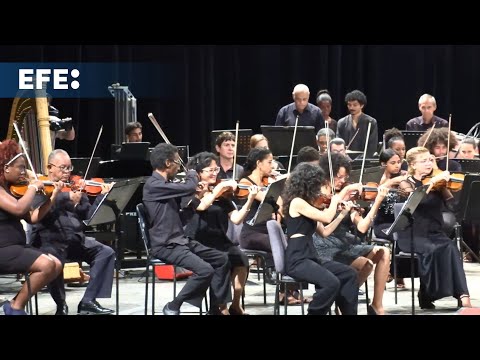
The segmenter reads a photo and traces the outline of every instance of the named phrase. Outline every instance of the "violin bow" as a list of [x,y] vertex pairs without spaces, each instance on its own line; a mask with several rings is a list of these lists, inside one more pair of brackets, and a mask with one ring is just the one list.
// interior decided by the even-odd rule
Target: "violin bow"
[[435,127],[435,123],[434,121],[432,128],[431,128],[429,133],[426,138],[423,144],[423,147],[425,147],[426,143],[427,143],[429,138],[433,131]]
[[88,165],[86,170],[84,174],[84,181],[80,189],[81,192],[84,188],[86,183],[87,175],[89,171],[93,157],[95,153],[99,140],[103,131],[103,124],[100,128],[92,153],[90,157]]
[[290,173],[292,161],[294,147],[295,143],[296,135],[298,124],[299,115],[296,116],[294,131],[291,148],[289,163],[287,172]]
[[25,144],[23,140],[17,124],[18,123],[14,122],[13,125],[17,134],[19,141],[29,165],[34,175],[36,181],[37,179],[38,181],[38,177],[34,168],[31,160],[28,154]]
[[449,161],[450,143],[451,125],[451,119],[452,115],[450,114],[449,113],[448,128],[447,146],[446,164],[446,171],[448,171],[449,165]]
[[[366,153],[367,151],[370,134],[371,128],[371,122],[372,121],[368,120],[368,124],[366,140],[364,150],[362,162],[362,165],[360,174],[359,183],[362,183],[362,181],[364,169],[366,158]],[[359,128],[357,131],[358,132]]]
[[[153,113],[148,113],[148,117],[160,135],[163,139],[165,143],[170,144],[172,143],[170,142],[161,128],[158,122],[154,116]],[[183,161],[181,157],[179,157],[179,159],[181,166],[185,172],[186,174],[187,172],[187,170]]]
[[329,131],[328,122],[326,119],[325,121],[326,136],[327,142],[327,153],[329,169],[330,183],[332,195],[335,195],[335,189],[333,172],[333,168],[331,156],[330,142]]
[[236,181],[236,162],[237,156],[238,140],[239,126],[239,122],[238,119],[236,123],[235,136],[235,147],[233,165],[233,170],[232,179]]

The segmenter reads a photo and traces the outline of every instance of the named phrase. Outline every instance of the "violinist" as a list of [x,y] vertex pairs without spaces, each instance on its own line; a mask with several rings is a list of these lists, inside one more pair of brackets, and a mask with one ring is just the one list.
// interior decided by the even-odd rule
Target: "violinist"
[[[14,198],[10,191],[10,187],[26,177],[26,164],[25,155],[21,153],[18,144],[13,140],[5,140],[0,145],[0,231],[2,235],[0,239],[0,273],[20,273],[29,272],[31,289],[30,295],[34,295],[41,289],[60,274],[62,270],[61,262],[50,253],[44,253],[26,245],[26,235],[20,220],[24,219],[31,224],[40,220],[49,209],[56,196],[61,185],[57,183],[50,199],[39,208],[31,210],[32,204],[35,194],[43,189],[43,182],[35,181],[31,183],[23,196],[19,199]],[[26,281],[17,295],[11,301],[7,301],[3,306],[4,314],[9,315],[26,315],[24,308],[30,298]]]
[[[460,255],[455,243],[443,232],[442,203],[450,203],[453,195],[444,187],[438,190],[431,190],[415,209],[413,229],[414,235],[414,251],[420,258],[419,264],[420,280],[420,289],[418,293],[419,304],[422,309],[431,309],[435,308],[433,301],[449,296],[453,296],[458,299],[459,306],[466,307],[471,307],[470,297]],[[409,167],[409,174],[408,183],[414,189],[422,185],[422,179],[433,171],[433,164],[429,150],[423,147],[414,147],[408,151],[406,156]],[[429,179],[427,183],[435,185],[449,180],[449,172],[445,171]],[[399,239],[398,244],[400,250],[410,252],[410,239]],[[404,187],[404,182],[399,185]]]
[[[195,170],[204,186],[195,195],[187,197],[187,207],[193,209],[194,213],[187,225],[185,231],[186,236],[199,242],[204,245],[218,250],[227,254],[231,265],[230,271],[232,284],[234,290],[232,303],[229,309],[230,315],[244,315],[244,310],[241,306],[241,300],[248,273],[248,257],[227,236],[228,224],[229,220],[236,224],[240,224],[250,210],[258,189],[255,185],[250,186],[248,198],[244,205],[238,211],[232,200],[232,196],[226,196],[225,189],[229,189],[229,194],[233,195],[232,190],[236,189],[236,182],[232,180],[217,182],[218,166],[218,158],[215,154],[208,152],[201,152],[193,157],[189,162],[187,168]],[[215,185],[213,189],[208,187]]]
[[[372,303],[368,308],[368,315],[379,315],[384,314],[383,303],[383,295],[389,271],[390,255],[388,248],[365,244],[361,244],[354,235],[350,233],[350,228],[354,227],[360,234],[365,234],[371,225],[376,215],[378,208],[389,190],[383,186],[379,186],[376,198],[365,218],[357,211],[350,211],[341,221],[335,222],[327,226],[319,223],[317,230],[318,235],[314,235],[314,243],[320,258],[326,260],[334,260],[351,266],[358,271],[358,285],[363,284],[372,271],[375,263],[375,272],[374,295]],[[334,177],[333,184],[335,193],[340,192],[344,186],[348,190],[359,188],[360,184],[345,185],[350,172],[351,164],[345,157],[339,154],[332,154],[331,160]],[[323,156],[320,161],[320,166],[327,174],[328,183],[321,192],[327,194],[333,194],[330,183],[329,168],[327,156]]]
[[459,146],[457,151],[453,152],[456,153],[456,158],[461,159],[478,159],[475,154],[478,154],[477,144],[476,143],[475,138],[465,138]]
[[297,165],[303,162],[305,162],[310,163],[315,165],[319,165],[320,159],[320,154],[318,150],[310,146],[305,146],[300,149],[297,154]]
[[220,160],[219,162],[220,172],[216,175],[220,179],[232,179],[234,172],[237,177],[241,175],[243,171],[243,167],[239,164],[235,164],[235,173],[233,170],[235,152],[236,146],[235,139],[235,135],[230,132],[222,132],[216,139],[215,144],[215,148]]
[[[391,189],[386,196],[380,206],[377,215],[374,220],[373,227],[374,234],[378,238],[385,238],[391,241],[394,240],[392,235],[388,236],[382,231],[388,229],[394,221],[394,203],[405,201],[405,199],[397,190],[399,184],[407,179],[406,173],[401,170],[401,156],[391,148],[389,148],[381,152],[379,159],[381,166],[384,167],[384,174],[383,174],[379,184]],[[403,278],[397,278],[397,285],[400,289],[405,287]],[[389,275],[389,281],[394,279]],[[392,269],[389,273],[393,273]]]
[[[285,253],[286,273],[298,280],[306,281],[315,285],[316,291],[308,308],[308,315],[325,315],[335,301],[343,315],[357,315],[358,297],[357,274],[353,268],[335,261],[323,261],[318,258],[312,241],[312,235],[315,231],[318,222],[330,223],[335,216],[337,206],[344,195],[347,195],[347,190],[343,190],[341,194],[333,196],[329,208],[322,211],[314,206],[317,198],[325,181],[325,172],[318,166],[307,163],[300,163],[295,169],[287,181],[284,192],[284,202],[283,206],[287,228],[288,244]],[[349,203],[341,216],[347,215],[349,211]]]
[[[262,134],[255,134],[251,136],[250,141],[250,149],[251,149],[259,147],[269,148],[269,143],[267,138]],[[274,159],[272,163],[272,168],[274,171],[285,170],[285,168],[282,163],[275,159]]]
[[[90,279],[82,299],[78,305],[78,313],[91,315],[100,314],[110,314],[114,311],[100,305],[96,298],[111,298],[115,258],[115,254],[112,248],[101,243],[90,237],[86,237],[84,233],[84,226],[82,221],[90,218],[102,199],[114,184],[103,184],[101,195],[97,196],[94,203],[90,204],[88,197],[85,193],[78,191],[60,192],[57,196],[51,209],[40,222],[34,225],[32,232],[32,243],[43,251],[55,254],[64,265],[67,259],[71,261],[87,262],[90,266]],[[64,150],[57,149],[51,152],[48,158],[48,178],[52,181],[61,181],[68,184],[72,168],[70,157]],[[49,286],[50,293],[57,306],[56,315],[68,315],[63,276],[62,272]]]
[[143,189],[143,201],[149,222],[149,230],[153,256],[170,264],[182,267],[192,271],[196,274],[189,278],[185,285],[172,301],[166,304],[163,309],[164,315],[179,315],[181,306],[185,301],[199,308],[206,291],[210,286],[210,308],[212,312],[228,315],[228,310],[226,306],[230,293],[230,269],[227,254],[212,248],[207,247],[195,240],[186,237],[179,214],[177,200],[194,194],[198,186],[199,178],[197,171],[191,169],[186,172],[185,183],[172,182],[179,170],[181,163],[177,148],[173,145],[168,143],[160,143],[152,151],[150,161],[154,170],[151,177],[147,180]]
[[[447,168],[447,158],[449,151],[453,150],[458,143],[454,134],[450,132],[448,128],[435,128],[432,130],[425,133],[418,139],[418,146],[422,146],[428,149],[431,154],[433,154],[436,160],[433,167],[445,171]],[[461,172],[462,170],[461,165],[454,160],[448,159],[448,170],[451,172]],[[447,151],[448,142],[450,147]]]

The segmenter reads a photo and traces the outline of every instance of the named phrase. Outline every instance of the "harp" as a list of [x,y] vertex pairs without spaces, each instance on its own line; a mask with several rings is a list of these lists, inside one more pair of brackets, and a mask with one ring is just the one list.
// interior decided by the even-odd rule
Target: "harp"
[[16,122],[22,134],[22,136],[28,149],[35,171],[42,171],[47,174],[48,157],[53,148],[53,140],[50,128],[48,105],[46,91],[43,89],[35,91],[35,97],[27,97],[28,93],[24,91],[18,93],[13,102],[10,115],[7,135],[7,139],[16,139],[18,142],[18,137],[14,130],[13,123]]

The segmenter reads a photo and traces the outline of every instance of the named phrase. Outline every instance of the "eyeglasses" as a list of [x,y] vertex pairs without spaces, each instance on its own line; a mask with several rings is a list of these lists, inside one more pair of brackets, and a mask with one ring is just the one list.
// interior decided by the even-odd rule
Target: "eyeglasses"
[[56,167],[61,171],[64,172],[69,172],[73,171],[74,167],[70,165],[69,167],[63,165],[59,166],[50,163],[49,165]]
[[174,159],[171,161],[178,165],[181,165],[183,163],[181,161],[177,159]]
[[347,181],[349,178],[349,176],[347,175],[343,176],[335,176],[335,178],[339,180],[343,180]]
[[424,159],[422,160],[416,161],[416,163],[425,164],[430,162],[431,164],[434,160],[430,158],[426,158],[428,159]]
[[221,169],[220,167],[215,167],[217,168],[212,168],[202,169],[202,171],[210,173],[210,174],[215,173],[219,173]]

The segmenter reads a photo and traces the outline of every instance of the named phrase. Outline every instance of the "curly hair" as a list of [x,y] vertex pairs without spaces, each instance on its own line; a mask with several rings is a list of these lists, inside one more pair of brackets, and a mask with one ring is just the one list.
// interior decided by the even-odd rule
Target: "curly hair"
[[219,166],[219,160],[218,156],[213,153],[204,151],[206,152],[201,152],[193,156],[189,161],[187,165],[188,170],[189,169],[193,169],[198,173],[199,173],[206,167],[210,166],[210,165],[214,160]]
[[394,127],[385,131],[384,136],[385,147],[387,148],[391,148],[391,147],[395,141],[399,140],[404,141],[404,138],[402,132],[398,129]]
[[[447,147],[448,137],[448,128],[435,128],[426,132],[418,139],[417,145],[427,148],[433,155],[433,151],[436,145],[443,144]],[[457,140],[454,134],[450,131],[450,149],[447,150],[451,151],[457,144]],[[425,142],[428,136],[428,140],[425,144]],[[431,130],[431,135],[430,133]]]
[[5,140],[0,143],[0,185],[6,188],[6,181],[4,172],[6,164],[10,161],[17,155],[21,153],[21,149],[19,145],[15,140],[9,139],[10,140]]
[[325,184],[326,180],[324,171],[318,166],[307,163],[300,163],[290,175],[290,176],[286,182],[282,197],[283,201],[283,210],[284,214],[288,214],[289,207],[292,200],[297,197],[301,198],[313,205],[313,203],[320,193],[321,186]]
[[[348,175],[351,170],[351,164],[349,160],[343,155],[339,153],[332,153],[331,155],[333,175],[336,176],[338,173],[341,167],[344,167]],[[325,173],[326,178],[330,181],[329,165],[328,158],[328,154],[323,154],[320,159],[320,166]]]

